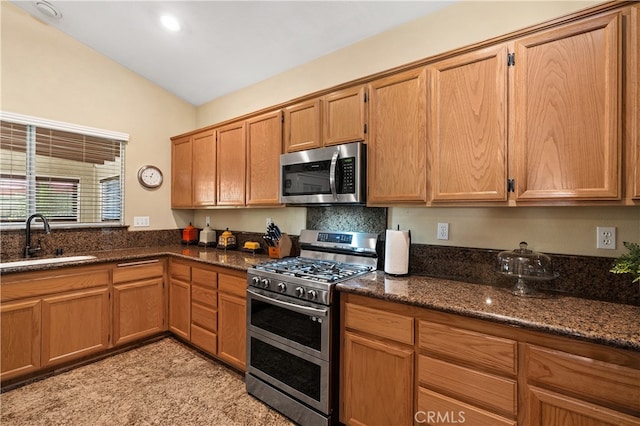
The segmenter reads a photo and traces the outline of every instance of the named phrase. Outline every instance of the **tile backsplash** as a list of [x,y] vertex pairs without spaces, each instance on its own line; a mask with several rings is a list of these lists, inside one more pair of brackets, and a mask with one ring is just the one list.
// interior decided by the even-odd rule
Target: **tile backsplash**
[[[640,285],[631,283],[630,275],[619,275],[608,272],[613,262],[613,258],[583,256],[557,255],[546,253],[551,257],[553,269],[560,274],[558,278],[547,282],[532,283],[533,287],[572,296],[640,306]],[[512,287],[516,279],[502,276],[496,272],[498,250],[416,244],[412,244],[410,251],[410,273],[473,283]],[[46,255],[53,256],[57,249],[63,249],[65,254],[84,254],[98,251],[142,247],[157,247],[181,243],[181,229],[141,231],[130,232],[126,227],[108,228],[99,228],[83,229],[54,229],[49,235],[38,229],[32,231],[32,242],[40,241],[42,252],[39,256]],[[365,209],[370,214],[357,221],[348,218],[355,216],[351,207],[340,208],[332,207],[322,208],[314,207],[307,219],[307,228],[339,231],[347,229],[378,233],[380,237],[378,247],[379,265],[384,265],[384,246],[382,240],[386,226],[386,209]],[[20,260],[25,243],[25,231],[14,230],[0,232],[0,261]],[[238,247],[242,247],[245,241],[257,241],[263,244],[261,234],[231,230],[236,236]],[[298,236],[291,236],[294,244],[292,255],[299,255]]]

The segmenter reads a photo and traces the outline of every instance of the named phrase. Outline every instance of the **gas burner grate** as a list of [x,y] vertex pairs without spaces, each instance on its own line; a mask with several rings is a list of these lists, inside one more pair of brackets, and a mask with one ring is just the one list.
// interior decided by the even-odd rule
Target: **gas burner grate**
[[322,260],[299,258],[288,258],[256,265],[255,269],[272,272],[284,275],[297,277],[319,282],[330,283],[338,282],[349,278],[373,270],[369,266]]

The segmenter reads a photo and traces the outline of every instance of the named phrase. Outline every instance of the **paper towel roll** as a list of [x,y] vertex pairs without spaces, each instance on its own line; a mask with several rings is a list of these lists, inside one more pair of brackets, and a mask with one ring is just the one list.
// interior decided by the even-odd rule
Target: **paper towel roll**
[[385,262],[384,271],[389,274],[396,275],[404,275],[408,273],[409,267],[410,231],[392,230],[386,230],[385,253]]

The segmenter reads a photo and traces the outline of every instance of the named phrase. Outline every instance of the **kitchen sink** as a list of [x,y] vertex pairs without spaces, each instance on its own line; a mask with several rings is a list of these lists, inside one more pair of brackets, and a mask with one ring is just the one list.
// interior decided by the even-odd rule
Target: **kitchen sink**
[[72,262],[84,260],[95,259],[97,256],[87,255],[80,255],[76,256],[68,256],[49,258],[40,258],[20,260],[18,261],[4,262],[0,263],[0,269],[37,265],[55,263]]

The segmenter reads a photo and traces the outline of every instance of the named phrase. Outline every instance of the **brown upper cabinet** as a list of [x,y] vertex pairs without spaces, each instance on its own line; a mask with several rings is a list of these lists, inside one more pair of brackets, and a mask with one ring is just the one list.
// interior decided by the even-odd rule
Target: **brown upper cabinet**
[[279,157],[282,152],[282,111],[278,110],[252,118],[231,123],[217,128],[205,130],[191,135],[174,138],[172,142],[172,208],[193,208],[215,206],[238,206],[251,205],[270,206],[279,205]]
[[357,86],[350,88],[338,91],[325,96],[322,100],[323,112],[322,118],[323,126],[322,140],[324,146],[360,141],[366,141],[367,129],[367,94],[365,86]]
[[507,45],[501,44],[440,61],[428,67],[430,83],[429,96],[430,100],[429,155],[431,162],[430,196],[432,201],[506,201],[507,155]]
[[299,103],[285,108],[284,117],[285,128],[284,133],[285,152],[290,152],[358,141],[366,141],[367,131],[367,86],[355,86],[328,94],[324,96]]
[[[320,93],[282,105],[282,119],[277,111],[225,125],[199,136],[173,138],[172,208],[217,205],[279,205],[279,154],[357,141],[367,142],[367,201],[370,206],[411,205],[569,205],[573,204],[630,205],[640,204],[640,90],[639,85],[640,5],[610,2],[595,8],[483,43],[453,51],[387,72],[360,79],[348,88]],[[205,139],[224,133],[223,146],[203,155]]]
[[236,206],[245,204],[245,197],[246,143],[245,122],[241,121],[226,125],[216,130],[217,136],[217,204],[223,206]]
[[172,140],[172,152],[171,156],[172,160],[171,189],[171,204],[173,208],[192,207],[192,144],[190,135]]
[[207,130],[188,136],[180,137],[172,141],[172,164],[171,195],[173,208],[187,208],[201,206],[210,206],[216,204],[216,151],[215,134],[213,130]]
[[[510,199],[516,202],[564,202],[608,200],[620,200],[622,195],[622,105],[624,98],[621,91],[623,59],[636,63],[635,54],[627,47],[623,52],[621,14],[619,10],[529,35],[513,41],[459,55],[428,66],[430,81],[430,103],[429,158],[431,167],[430,182],[430,199],[435,202],[507,201],[507,188],[512,186]],[[637,78],[626,72],[628,85]],[[638,31],[631,25],[625,25],[627,32]],[[631,117],[624,121],[638,122]],[[629,131],[627,137],[636,134]]]
[[513,89],[513,105],[512,109],[514,168],[510,174],[515,180],[515,201],[560,200],[616,200],[621,198],[621,101],[622,46],[620,13],[616,12],[590,18],[541,32],[516,40],[514,44]]
[[640,118],[640,6],[636,5],[623,14],[623,18],[628,30],[624,33],[626,46],[625,76],[623,92],[626,96],[625,101],[625,136],[627,153],[626,158],[627,176],[631,177],[627,183],[629,189],[628,193],[630,198],[640,199],[640,123]]
[[282,110],[269,113],[246,120],[247,132],[247,154],[246,183],[247,205],[280,205],[279,198],[280,194],[279,187],[279,158],[282,151]]
[[418,68],[374,81],[369,85],[370,103],[370,130],[367,159],[368,171],[368,204],[426,203],[426,125],[427,117],[426,68]]
[[284,115],[285,133],[284,137],[285,151],[290,152],[321,147],[321,103],[320,99],[312,99],[288,107],[284,109]]
[[193,205],[198,206],[210,206],[216,204],[216,148],[214,131],[205,131],[192,136],[192,157],[193,171],[192,175],[193,197]]

